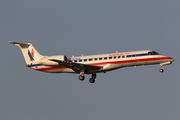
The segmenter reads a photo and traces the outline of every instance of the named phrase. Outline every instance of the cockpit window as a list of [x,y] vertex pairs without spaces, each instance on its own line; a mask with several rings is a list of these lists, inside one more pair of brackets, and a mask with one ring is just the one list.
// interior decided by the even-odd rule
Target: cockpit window
[[152,55],[153,53],[152,52],[148,52],[148,55]]
[[158,53],[154,51],[153,50],[153,55],[159,55],[159,53]]
[[148,55],[160,55],[160,54],[154,51],[150,51],[152,52],[148,52]]

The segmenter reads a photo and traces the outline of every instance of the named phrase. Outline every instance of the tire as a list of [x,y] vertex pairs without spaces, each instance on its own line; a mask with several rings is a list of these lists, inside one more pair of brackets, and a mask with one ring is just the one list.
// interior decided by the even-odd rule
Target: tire
[[162,69],[158,70],[162,73],[165,71]]
[[96,81],[92,78],[90,78],[89,81],[90,83],[94,83]]
[[79,80],[83,81],[85,78],[84,76],[80,75],[79,78]]

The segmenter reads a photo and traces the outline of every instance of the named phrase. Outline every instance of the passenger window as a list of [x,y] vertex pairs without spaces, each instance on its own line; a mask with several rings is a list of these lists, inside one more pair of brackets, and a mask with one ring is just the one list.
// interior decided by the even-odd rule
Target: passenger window
[[121,56],[118,56],[118,58],[121,58]]
[[89,59],[89,61],[92,61],[92,59]]
[[77,60],[74,60],[74,62],[77,62]]
[[104,60],[107,60],[107,57],[104,57]]
[[127,57],[131,57],[131,55],[127,55]]
[[98,60],[98,58],[95,58],[95,60]]
[[84,59],[84,62],[88,61],[86,60],[88,59]]
[[116,59],[116,56],[114,56],[114,59]]
[[109,57],[109,59],[112,59],[112,57]]
[[82,62],[82,59],[80,59],[79,62]]
[[102,60],[102,58],[99,58],[99,60]]

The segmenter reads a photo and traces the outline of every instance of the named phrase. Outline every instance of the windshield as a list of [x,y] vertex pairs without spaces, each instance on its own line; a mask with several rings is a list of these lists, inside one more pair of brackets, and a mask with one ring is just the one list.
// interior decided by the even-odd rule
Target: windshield
[[149,52],[148,51],[148,55],[161,55],[157,52],[153,51]]
[[152,51],[153,53],[153,55],[160,55],[158,52]]

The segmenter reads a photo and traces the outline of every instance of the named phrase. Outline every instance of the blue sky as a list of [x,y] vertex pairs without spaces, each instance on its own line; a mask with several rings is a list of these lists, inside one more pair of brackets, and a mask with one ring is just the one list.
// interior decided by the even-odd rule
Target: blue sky
[[[130,0],[126,1],[112,0],[93,0],[89,1],[85,0],[31,0],[32,1],[24,0],[8,0],[0,2],[0,44],[1,64],[0,71],[1,75],[0,84],[0,120],[47,120],[68,119],[83,120],[102,119],[107,120],[111,119],[136,120],[144,119],[149,120],[155,119],[162,120],[179,120],[180,116],[180,93],[179,95],[180,87],[179,61],[180,27],[180,18],[179,14],[180,8],[180,2],[176,0],[171,1],[165,0],[147,0],[149,1],[140,0],[134,1]],[[120,69],[110,72],[98,74],[95,84],[89,84],[88,79],[92,76],[86,75],[85,81],[78,81],[78,74],[52,74],[35,71],[25,67],[25,61],[19,48],[7,43],[7,41],[13,41],[25,43],[32,43],[37,50],[43,55],[65,55],[69,57],[73,56],[111,53],[117,51],[121,52],[150,49],[154,50],[164,55],[172,57],[176,60],[172,65],[164,66],[164,73],[159,72],[160,66],[156,65],[132,68],[134,67]]]

